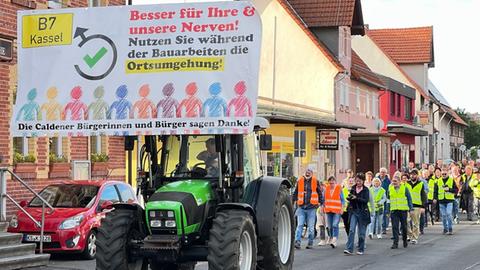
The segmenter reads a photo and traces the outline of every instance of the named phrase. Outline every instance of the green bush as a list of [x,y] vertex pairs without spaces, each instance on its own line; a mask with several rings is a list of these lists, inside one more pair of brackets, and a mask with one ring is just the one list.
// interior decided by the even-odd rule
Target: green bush
[[35,163],[36,159],[36,157],[32,154],[25,155],[25,156],[15,151],[13,159],[13,163],[14,165],[20,163]]
[[104,153],[94,153],[96,154],[91,154],[91,162],[107,162],[109,159],[108,155]]
[[68,162],[68,160],[65,156],[61,155],[59,156],[53,153],[50,153],[49,156],[49,162],[52,163],[63,163]]

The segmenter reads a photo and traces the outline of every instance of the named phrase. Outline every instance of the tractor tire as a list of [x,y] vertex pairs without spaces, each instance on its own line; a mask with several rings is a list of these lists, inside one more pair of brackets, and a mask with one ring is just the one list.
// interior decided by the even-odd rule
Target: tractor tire
[[151,262],[150,263],[150,269],[153,270],[194,270],[195,266],[196,263],[178,263],[180,264],[172,263],[164,263],[158,264]]
[[278,270],[289,270],[293,268],[294,252],[293,246],[294,240],[295,222],[292,203],[287,188],[283,185],[278,192],[273,215],[273,230],[271,236],[259,238],[259,255],[262,259],[258,262],[261,269]]
[[228,209],[217,212],[210,232],[208,244],[208,270],[255,270],[257,257],[257,241],[254,222],[252,217],[247,211],[234,209]]
[[129,256],[129,244],[132,239],[143,240],[145,236],[138,230],[139,219],[137,210],[123,209],[115,209],[112,211],[107,213],[105,218],[102,221],[97,233],[96,246],[97,244],[96,265],[96,270],[147,270],[147,264],[145,260],[141,260],[133,261]]

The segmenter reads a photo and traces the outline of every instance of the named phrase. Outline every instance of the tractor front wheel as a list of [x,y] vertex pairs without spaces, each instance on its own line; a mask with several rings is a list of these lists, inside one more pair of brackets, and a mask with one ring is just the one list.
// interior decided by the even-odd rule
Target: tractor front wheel
[[208,246],[208,270],[255,270],[257,258],[257,242],[254,223],[252,217],[247,211],[232,209],[218,211],[210,231]]
[[123,209],[116,209],[106,214],[106,217],[102,221],[101,225],[98,230],[96,243],[97,247],[96,262],[96,270],[147,270],[147,265],[146,260],[140,259],[135,260],[129,256],[130,243],[134,240],[143,240],[145,236],[139,229],[139,224],[140,224],[137,210]]
[[287,188],[283,185],[277,193],[277,197],[274,208],[273,219],[273,229],[270,236],[259,238],[259,254],[264,258],[259,263],[262,269],[281,270],[288,270],[292,269],[293,265],[294,252],[293,248],[295,223],[292,204]]

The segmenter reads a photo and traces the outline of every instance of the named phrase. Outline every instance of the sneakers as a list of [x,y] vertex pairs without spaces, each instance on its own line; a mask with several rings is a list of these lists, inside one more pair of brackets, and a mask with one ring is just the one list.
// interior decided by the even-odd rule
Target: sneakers
[[446,235],[447,233],[447,231],[445,229],[443,232],[443,235]]
[[382,239],[383,238],[381,234],[377,234],[377,239]]
[[408,242],[404,241],[406,242],[403,242],[403,247],[406,248],[408,247]]
[[297,249],[301,249],[301,245],[300,242],[295,242],[295,248]]
[[350,251],[346,249],[342,252],[347,255],[352,255],[352,251],[351,253]]
[[391,247],[391,249],[398,249],[398,244],[394,243]]
[[331,238],[330,245],[332,248],[336,248],[337,244],[337,239],[338,238],[335,237]]
[[361,251],[357,251],[356,254],[358,255],[362,255],[365,253]]
[[446,234],[451,235],[453,235],[453,233],[454,232],[450,231]]
[[411,244],[416,245],[417,244],[417,240],[411,240]]
[[373,233],[369,233],[368,237],[369,235],[369,239],[373,239]]
[[318,244],[318,246],[325,246],[326,245],[326,241],[324,240],[320,240]]
[[306,249],[313,249],[313,244],[308,244],[306,247]]
[[328,240],[326,242],[327,245],[330,245],[332,240],[332,237],[328,237]]

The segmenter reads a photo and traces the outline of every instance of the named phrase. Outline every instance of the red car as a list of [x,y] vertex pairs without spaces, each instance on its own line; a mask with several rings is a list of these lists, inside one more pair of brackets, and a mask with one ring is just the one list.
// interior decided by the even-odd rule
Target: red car
[[[46,206],[43,248],[45,252],[81,252],[84,258],[93,259],[96,253],[96,232],[101,220],[105,215],[102,208],[111,203],[138,203],[134,192],[130,185],[116,181],[69,181],[47,186],[38,194],[53,206],[54,210],[51,214]],[[20,210],[12,217],[8,231],[23,234],[23,243],[36,243],[39,249],[40,229]],[[41,221],[42,203],[40,199],[34,198],[29,202],[25,201],[21,202],[24,209],[38,221]]]

